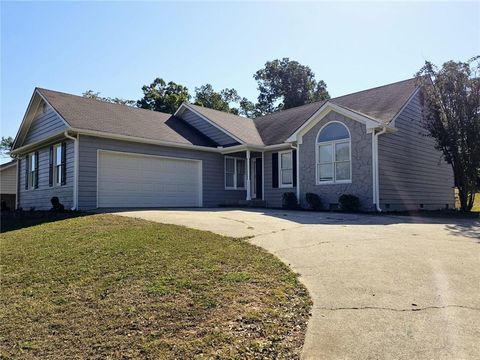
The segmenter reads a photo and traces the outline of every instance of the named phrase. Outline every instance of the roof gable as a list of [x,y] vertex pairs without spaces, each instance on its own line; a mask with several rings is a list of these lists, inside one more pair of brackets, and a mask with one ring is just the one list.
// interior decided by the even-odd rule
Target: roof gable
[[198,113],[207,119],[217,127],[223,130],[227,134],[241,143],[251,145],[256,145],[260,146],[264,145],[261,137],[252,119],[225,112],[211,109],[196,105],[190,104],[184,104],[182,105]]
[[102,101],[68,94],[44,89],[38,89],[52,107],[76,130],[87,130],[161,141],[212,147],[217,147],[215,143],[181,120],[169,114],[117,104]]
[[358,92],[327,100],[317,102],[273,113],[254,119],[255,124],[262,138],[266,145],[271,145],[285,142],[292,135],[301,128],[305,126],[321,108],[330,103],[331,110],[345,112],[345,116],[364,118],[366,122],[371,121],[376,122],[380,125],[388,125],[401,110],[418,88],[416,84],[416,80],[414,78]]
[[[54,110],[39,91],[36,88],[33,93],[21,124],[14,141],[12,148],[12,150],[16,149],[26,144],[47,138],[52,135],[57,134],[69,128],[69,124]],[[45,113],[43,110],[43,105],[46,104]]]

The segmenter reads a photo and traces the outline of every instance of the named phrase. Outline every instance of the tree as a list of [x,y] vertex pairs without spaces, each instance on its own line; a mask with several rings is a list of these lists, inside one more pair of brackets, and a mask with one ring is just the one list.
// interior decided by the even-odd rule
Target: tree
[[2,135],[0,143],[0,153],[4,156],[10,156],[10,152],[13,145],[13,138],[9,136],[10,137],[3,137]]
[[459,62],[449,61],[443,64],[442,69],[427,61],[417,74],[417,79],[422,88],[422,99],[424,104],[423,123],[430,136],[434,138],[436,146],[442,152],[445,159],[452,167],[460,197],[461,211],[470,211],[473,205],[477,184],[477,178],[480,168],[480,57],[478,56],[466,62]]
[[132,100],[128,100],[120,98],[114,97],[116,98],[104,97],[100,96],[100,92],[95,92],[92,90],[87,90],[86,92],[82,93],[82,97],[89,98],[107,102],[112,103],[114,103],[129,106],[136,106],[136,101]]
[[267,62],[263,69],[258,70],[254,75],[254,79],[258,82],[258,89],[260,92],[256,106],[258,112],[264,114],[279,110],[283,110],[313,102],[330,98],[324,80],[317,81],[313,72],[310,68],[288,58],[284,58]]
[[240,97],[235,89],[224,89],[219,92],[215,92],[211,84],[207,84],[195,89],[195,105],[197,105],[221,111],[237,114],[239,114],[239,110],[231,105],[231,103],[237,103],[240,101]]
[[163,79],[157,78],[149,85],[142,86],[143,95],[144,94],[143,98],[137,101],[137,106],[141,108],[167,113],[173,114],[183,102],[187,102],[190,98],[187,87],[173,82],[166,83]]

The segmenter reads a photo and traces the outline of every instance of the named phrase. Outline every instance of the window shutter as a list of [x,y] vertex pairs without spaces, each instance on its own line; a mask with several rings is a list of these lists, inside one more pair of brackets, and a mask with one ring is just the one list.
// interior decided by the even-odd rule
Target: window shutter
[[292,167],[293,177],[292,175],[293,181],[293,186],[296,187],[297,183],[297,158],[296,153],[297,155],[297,150],[292,150]]
[[26,155],[25,160],[25,190],[28,190],[29,186],[29,155]]
[[64,141],[61,145],[62,149],[62,157],[61,162],[62,168],[61,166],[62,171],[62,175],[61,184],[64,185],[66,184],[66,144]]
[[38,188],[39,176],[39,153],[37,152],[35,152],[35,180],[34,187],[35,189]]
[[53,172],[54,154],[54,147],[52,146],[50,146],[49,153],[49,185],[50,187],[53,186]]
[[278,188],[279,184],[278,183],[278,176],[278,153],[272,153],[272,187],[274,188]]

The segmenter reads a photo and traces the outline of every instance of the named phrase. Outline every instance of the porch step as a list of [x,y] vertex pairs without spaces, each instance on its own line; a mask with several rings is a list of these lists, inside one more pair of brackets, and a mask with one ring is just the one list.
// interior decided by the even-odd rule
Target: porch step
[[262,208],[266,207],[266,203],[264,200],[258,199],[253,199],[251,200],[239,200],[238,203],[239,206],[252,207],[257,207]]

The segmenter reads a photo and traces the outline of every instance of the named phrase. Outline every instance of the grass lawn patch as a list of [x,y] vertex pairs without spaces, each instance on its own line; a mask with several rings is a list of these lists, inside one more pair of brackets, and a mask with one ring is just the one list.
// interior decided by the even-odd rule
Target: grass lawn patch
[[304,338],[311,302],[306,290],[291,270],[271,254],[244,241],[178,226],[161,224],[112,215],[91,215],[55,221],[1,233],[1,259],[0,358],[44,359],[65,358],[159,359],[248,358],[294,359],[299,357]]

